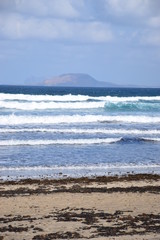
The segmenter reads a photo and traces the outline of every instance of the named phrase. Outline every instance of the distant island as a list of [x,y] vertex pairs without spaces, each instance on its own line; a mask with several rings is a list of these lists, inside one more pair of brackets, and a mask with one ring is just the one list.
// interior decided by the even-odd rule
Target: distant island
[[[124,85],[116,84],[109,82],[99,81],[94,78],[88,74],[82,73],[67,73],[61,75],[49,78],[43,77],[35,77],[33,76],[29,78],[25,81],[25,85],[40,86],[44,86],[63,87],[93,87],[120,88],[148,88],[147,86],[139,85],[131,85],[127,84]],[[158,87],[159,86],[155,87],[158,88]]]
[[97,81],[96,79],[91,76],[87,74],[81,73],[69,73],[67,74],[60,75],[43,81],[38,85],[47,86],[55,86],[72,87],[117,87],[119,86],[108,82]]

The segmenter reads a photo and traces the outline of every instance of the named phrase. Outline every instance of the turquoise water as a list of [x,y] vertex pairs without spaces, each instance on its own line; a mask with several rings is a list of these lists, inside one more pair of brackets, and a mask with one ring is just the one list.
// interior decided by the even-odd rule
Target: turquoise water
[[66,88],[15,86],[0,86],[0,176],[4,179],[8,178],[41,177],[80,176],[119,174],[130,172],[160,173],[160,89],[94,88]]

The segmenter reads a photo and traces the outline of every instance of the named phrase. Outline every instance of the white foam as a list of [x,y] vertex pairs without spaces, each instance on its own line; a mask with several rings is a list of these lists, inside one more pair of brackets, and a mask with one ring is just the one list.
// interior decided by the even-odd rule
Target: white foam
[[60,109],[78,109],[103,108],[105,104],[105,102],[16,102],[18,101],[12,102],[8,102],[0,101],[0,108],[14,109],[23,110],[35,110]]
[[102,143],[108,144],[117,142],[121,140],[121,138],[108,138],[102,139],[98,138],[94,139],[96,138],[92,139],[72,139],[50,140],[1,140],[0,142],[0,146],[12,146],[29,145],[33,146],[38,145],[83,145],[100,144],[104,144]]
[[102,99],[100,100],[112,102],[114,103],[119,102],[136,102],[141,100],[142,101],[160,101],[160,96],[154,96],[150,97],[146,96],[142,97],[144,96],[129,97],[117,97],[108,96],[104,97],[99,97]]
[[8,128],[4,129],[0,128],[0,133],[13,133],[32,132],[39,132],[58,133],[62,133],[81,134],[119,134],[124,134],[128,135],[132,134],[139,135],[153,135],[160,134],[160,130],[146,130],[132,129],[126,130],[128,129],[107,129],[101,128],[97,129],[93,128],[91,129],[73,128],[64,129],[62,128],[57,129],[51,128],[22,128],[18,129]]
[[14,100],[31,101],[38,101],[36,102],[43,101],[75,101],[85,101],[89,99],[90,98],[89,96],[81,95],[74,95],[70,94],[66,95],[39,95],[21,94],[8,94],[0,93],[0,100]]
[[68,170],[66,171],[72,170],[76,170],[74,171],[81,170],[104,170],[117,169],[121,170],[122,169],[144,169],[155,168],[159,168],[160,166],[159,164],[137,164],[125,164],[121,163],[123,164],[104,164],[82,165],[78,165],[60,166],[56,166],[58,165],[52,166],[29,166],[11,167],[0,167],[0,170],[3,171],[35,171],[52,170],[63,171]]
[[87,123],[102,122],[106,123],[111,122],[115,122],[134,123],[160,123],[160,117],[154,117],[139,115],[135,116],[131,115],[117,116],[113,116],[93,115],[83,115],[85,116],[79,115],[72,115],[74,116],[68,115],[48,116],[39,116],[27,115],[19,116],[12,114],[3,116],[5,115],[0,116],[0,125],[11,125],[30,124],[59,124],[64,123],[68,124],[73,123]]
[[15,100],[34,101],[61,101],[65,102],[78,101],[86,101],[90,99],[94,100],[107,101],[115,102],[130,101],[137,101],[141,100],[150,101],[158,101],[160,100],[160,96],[153,96],[151,97],[147,96],[141,97],[143,96],[129,97],[125,97],[107,96],[101,96],[97,97],[85,95],[74,95],[70,94],[64,95],[38,95],[20,94],[10,94],[0,93],[0,100]]

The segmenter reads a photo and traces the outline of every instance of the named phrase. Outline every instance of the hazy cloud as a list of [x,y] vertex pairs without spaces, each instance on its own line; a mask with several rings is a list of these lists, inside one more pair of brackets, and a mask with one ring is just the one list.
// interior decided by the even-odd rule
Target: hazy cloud
[[[131,39],[129,40],[137,44],[147,44],[151,45],[156,46],[160,45],[160,37],[159,39],[160,33],[160,1],[158,0],[104,0],[105,4],[106,14],[110,14],[108,15],[111,16],[112,26],[115,26],[115,24],[119,24],[119,28],[123,32],[123,36],[122,37],[125,42],[125,36],[128,35],[127,39]],[[153,28],[157,28],[154,31]]]
[[155,16],[157,17],[153,17],[148,20],[148,25],[152,27],[156,28],[160,27],[160,16]]
[[71,18],[79,16],[79,13],[76,8],[78,8],[82,5],[83,1],[81,0],[79,2],[79,4],[75,4],[75,1],[71,0],[23,0],[1,0],[0,3],[0,7],[1,11],[12,12],[18,12],[18,13],[44,17],[45,16],[60,17],[64,17]]
[[[160,0],[77,0],[0,0],[0,37],[4,39],[22,39],[55,40],[81,42],[90,42],[99,43],[111,41],[117,37],[117,42],[120,41],[125,43],[134,42],[138,44],[143,42],[149,44],[157,46],[160,27]],[[156,27],[156,32],[152,30]]]
[[128,16],[129,18],[134,16],[135,17],[144,17],[159,15],[160,13],[160,1],[158,0],[104,0],[106,9],[109,13],[114,15],[115,16]]
[[0,24],[1,34],[4,38],[17,39],[42,39],[40,40],[58,39],[78,41],[104,42],[109,41],[113,39],[113,35],[111,31],[107,25],[97,21],[86,22],[72,21],[68,21],[64,19],[44,18],[46,19],[40,18],[32,18],[34,17],[27,18],[17,14],[12,14],[6,15],[0,15]]
[[150,0],[107,0],[105,1],[106,5],[106,8],[113,14],[122,16],[123,15],[138,15],[142,16],[148,13],[149,9],[149,6]]

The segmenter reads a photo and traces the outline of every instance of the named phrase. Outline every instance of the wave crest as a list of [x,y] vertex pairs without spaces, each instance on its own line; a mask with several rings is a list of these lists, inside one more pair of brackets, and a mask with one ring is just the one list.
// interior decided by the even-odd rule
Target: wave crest
[[29,132],[34,133],[32,132],[37,132],[58,133],[62,133],[81,134],[123,134],[132,135],[130,134],[139,135],[155,135],[160,134],[160,130],[156,129],[150,130],[129,129],[130,130],[124,129],[104,129],[106,128],[92,129],[74,128],[35,128],[0,128],[0,133],[18,133]]
[[29,145],[33,146],[36,145],[83,145],[100,144],[109,144],[117,142],[121,140],[121,138],[107,138],[103,139],[99,138],[93,139],[94,138],[90,139],[69,139],[51,140],[1,140],[0,142],[0,146],[12,146]]
[[142,101],[138,102],[140,101],[134,102],[129,101],[125,102],[106,102],[105,105],[105,110],[110,111],[141,111],[145,112],[150,111],[160,111],[160,102],[154,102],[148,101],[150,102],[144,101]]
[[27,115],[19,116],[12,114],[10,115],[4,115],[0,116],[0,125],[13,125],[34,124],[59,124],[63,123],[67,124],[74,123],[93,123],[97,122],[106,123],[118,122],[127,123],[140,123],[138,124],[147,123],[160,123],[160,117],[152,117],[140,115],[135,116],[131,115],[113,116],[93,115],[72,115],[74,116],[68,115],[48,116],[47,115],[43,116],[39,116]]

